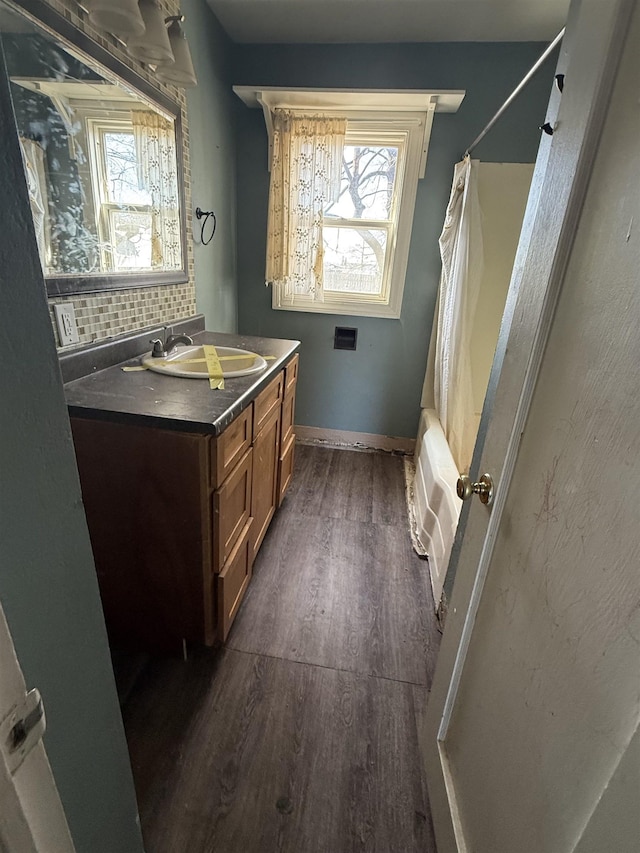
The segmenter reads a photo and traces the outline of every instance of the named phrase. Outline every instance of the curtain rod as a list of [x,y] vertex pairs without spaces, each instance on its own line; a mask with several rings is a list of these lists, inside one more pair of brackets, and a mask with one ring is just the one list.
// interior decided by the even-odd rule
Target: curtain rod
[[481,132],[466,150],[465,155],[470,154],[471,152],[487,134],[510,105],[535,74],[562,39],[565,33],[565,28],[563,28],[545,50],[529,71],[513,91]]

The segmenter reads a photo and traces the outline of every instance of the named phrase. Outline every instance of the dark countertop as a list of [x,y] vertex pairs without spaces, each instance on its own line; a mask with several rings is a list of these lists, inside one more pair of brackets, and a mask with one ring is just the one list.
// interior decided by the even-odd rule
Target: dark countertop
[[301,342],[212,332],[200,332],[193,335],[194,343],[239,347],[267,356],[273,356],[264,372],[256,375],[225,380],[225,390],[212,390],[207,380],[173,377],[148,370],[139,372],[124,372],[121,367],[140,364],[139,356],[65,383],[65,395],[71,416],[164,428],[197,433],[220,434],[237,415],[242,412],[299,348]]

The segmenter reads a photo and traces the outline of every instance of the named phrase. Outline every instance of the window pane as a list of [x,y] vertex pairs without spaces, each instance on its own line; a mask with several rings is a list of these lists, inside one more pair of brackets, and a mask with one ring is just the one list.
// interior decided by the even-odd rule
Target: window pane
[[391,219],[393,211],[393,202],[398,156],[398,147],[344,145],[344,152],[342,182],[338,201],[330,205],[325,212],[325,216],[331,217],[386,220]]
[[345,227],[334,227],[325,223],[323,230],[324,254],[324,289],[329,291],[361,293],[372,295],[381,295],[383,286],[383,276],[387,237],[386,231],[381,229],[361,229]]
[[138,175],[138,167],[135,143],[133,133],[107,132],[103,136],[104,155],[107,177],[107,193],[109,202],[126,205],[130,204],[151,205],[151,200],[148,190],[139,188]]
[[151,213],[142,213],[114,210],[110,212],[110,243],[113,248],[113,262],[115,270],[120,271],[136,269],[150,269],[152,265],[151,260],[151,234],[152,228]]

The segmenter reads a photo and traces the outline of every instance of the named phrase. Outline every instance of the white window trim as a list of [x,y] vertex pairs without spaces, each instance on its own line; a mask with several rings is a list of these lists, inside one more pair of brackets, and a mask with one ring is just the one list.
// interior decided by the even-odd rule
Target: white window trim
[[349,124],[348,131],[371,129],[374,133],[383,129],[394,130],[407,134],[405,167],[402,180],[400,208],[397,221],[395,245],[391,249],[390,261],[393,265],[388,298],[355,296],[325,292],[322,299],[297,295],[285,299],[284,288],[276,284],[272,285],[272,308],[277,310],[400,319],[419,178],[424,177],[433,118],[436,111],[456,112],[464,96],[465,91],[452,91],[324,90],[271,88],[238,86],[232,89],[249,106],[262,107],[269,139],[268,163],[270,168],[272,147],[272,112],[276,107],[301,112],[315,111],[327,115],[340,115],[346,117]]

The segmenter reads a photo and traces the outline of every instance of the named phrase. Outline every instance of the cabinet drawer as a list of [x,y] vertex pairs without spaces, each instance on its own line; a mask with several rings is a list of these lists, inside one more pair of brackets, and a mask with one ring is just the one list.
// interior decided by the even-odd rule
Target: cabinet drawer
[[211,440],[211,481],[213,488],[218,488],[240,460],[251,445],[252,431],[253,407],[249,406],[246,410],[239,415],[218,437]]
[[294,395],[296,382],[297,382],[299,361],[299,355],[296,354],[292,360],[285,366],[285,399],[290,396]]
[[285,446],[279,461],[278,472],[278,507],[280,506],[288,488],[292,477],[293,472],[295,449],[295,435],[291,434],[289,441]]
[[295,403],[295,394],[290,394],[287,398],[286,394],[282,407],[281,442],[281,448],[284,450],[293,434],[294,415]]
[[248,522],[251,514],[251,491],[253,456],[253,450],[250,449],[227,478],[223,484],[213,495],[213,572],[220,572]]
[[251,518],[244,528],[222,571],[215,579],[216,587],[218,626],[218,637],[221,642],[225,641],[243,598],[251,578],[250,541]]
[[253,435],[254,439],[262,429],[275,408],[279,407],[283,398],[284,380],[284,371],[281,371],[276,377],[258,396],[254,402],[254,418]]

